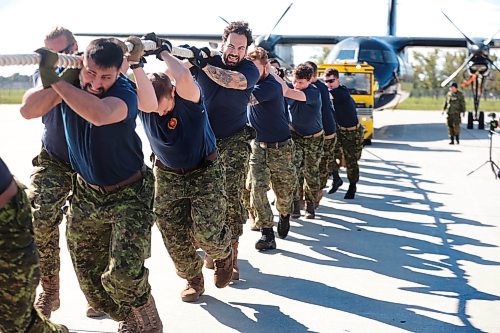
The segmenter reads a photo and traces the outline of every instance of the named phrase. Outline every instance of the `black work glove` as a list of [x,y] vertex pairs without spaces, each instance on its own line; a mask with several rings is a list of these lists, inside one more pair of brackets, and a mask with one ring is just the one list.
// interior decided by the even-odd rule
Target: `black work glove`
[[[199,49],[193,46],[189,47],[189,48],[193,53],[193,58],[189,59],[190,63],[197,67],[201,69],[205,68],[208,63],[209,62],[207,62],[210,56],[210,51],[211,50],[206,47]],[[206,55],[206,59],[203,54],[204,52]]]
[[155,54],[156,55],[157,54],[156,52],[159,47],[161,47],[162,41],[163,40],[155,35],[154,31],[143,36],[141,39],[146,40],[152,41],[156,43],[156,49],[154,50],[149,50],[145,51],[144,55],[147,56]]
[[51,85],[59,81],[59,77],[55,71],[55,67],[58,60],[58,55],[53,51],[47,48],[43,47],[34,51],[41,55],[39,66],[39,70],[40,76],[44,89],[51,87]]
[[162,39],[162,43],[160,47],[156,50],[156,55],[157,59],[164,61],[163,60],[161,57],[161,52],[165,51],[169,53],[173,52],[172,51],[172,45],[168,40],[164,39]]
[[144,51],[144,47],[140,38],[135,36],[130,36],[125,40],[133,45],[133,50],[129,52],[127,57],[127,61],[132,62],[140,62],[140,60],[143,56],[145,52]]

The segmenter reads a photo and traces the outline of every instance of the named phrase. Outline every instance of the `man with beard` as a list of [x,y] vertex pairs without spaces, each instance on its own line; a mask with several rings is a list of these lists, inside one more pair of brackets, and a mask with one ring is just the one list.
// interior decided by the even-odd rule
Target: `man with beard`
[[0,332],[8,333],[12,332],[37,333],[62,333],[69,332],[65,326],[53,324],[36,310],[33,305],[40,274],[38,267],[38,256],[34,240],[31,215],[30,204],[24,190],[26,188],[14,178],[0,157]]
[[276,249],[276,244],[273,229],[273,214],[267,197],[270,181],[276,196],[276,207],[279,213],[278,234],[281,239],[286,237],[290,227],[289,223],[296,177],[293,160],[294,148],[283,103],[283,91],[281,85],[270,73],[272,69],[267,57],[267,53],[262,47],[258,47],[253,51],[249,53],[248,58],[254,62],[260,72],[260,78],[252,94],[252,98],[249,107],[249,119],[252,126],[256,131],[256,139],[251,142],[252,152],[250,156],[251,188],[251,204],[255,212],[255,224],[260,228],[262,236],[254,246],[259,250]]
[[[319,90],[311,83],[313,75],[313,69],[309,66],[305,64],[299,64],[294,70],[291,88],[275,73],[273,74],[276,80],[281,83],[284,95],[287,99],[289,106],[291,117],[291,122],[292,138],[295,144],[295,164],[297,175],[303,175],[305,180],[305,185],[304,189],[306,201],[306,211],[305,218],[310,219],[315,219],[315,204],[320,187],[319,163],[322,153],[324,138],[324,134],[321,111],[321,98]],[[297,185],[294,196],[292,218],[300,217],[300,211],[299,202],[300,196],[299,185]]]
[[145,258],[149,255],[150,231],[153,222],[152,201],[154,181],[152,171],[144,166],[141,141],[135,131],[135,123],[138,110],[138,102],[135,90],[124,76],[119,73],[123,58],[123,50],[112,40],[101,38],[92,41],[86,49],[81,71],[69,69],[65,70],[60,77],[53,70],[58,55],[45,48],[36,51],[41,55],[40,74],[44,89],[32,93],[24,99],[26,108],[36,108],[41,116],[60,103],[71,164],[77,175],[73,180],[66,236],[71,257],[82,290],[91,306],[97,310],[105,312],[112,318],[121,322],[118,332],[162,332],[162,326],[148,281],[148,270],[144,265]]
[[[61,208],[64,204],[71,188],[71,180],[74,172],[71,168],[60,107],[59,105],[42,117],[44,128],[42,139],[42,148],[39,154],[32,161],[34,168],[31,178],[31,184],[29,192],[29,198],[32,203],[32,208],[34,233],[40,260],[40,270],[42,291],[34,305],[49,319],[52,311],[58,310],[60,305],[59,292],[60,285],[59,281],[60,261],[59,236],[59,226],[62,221],[63,216]],[[56,52],[72,54],[77,51],[78,45],[71,31],[62,27],[56,27],[46,35],[44,42],[44,46]],[[22,116],[29,119],[37,115],[30,114],[26,108],[21,107]],[[33,77],[40,78],[37,71]]]
[[[237,261],[238,241],[243,232],[243,225],[246,220],[246,213],[242,199],[248,167],[249,154],[250,150],[249,141],[254,138],[253,130],[247,124],[247,105],[253,88],[259,77],[259,72],[253,63],[245,58],[248,46],[253,42],[252,35],[247,22],[231,22],[224,31],[221,49],[223,54],[208,58],[204,58],[200,50],[194,47],[189,48],[194,52],[195,56],[191,61],[191,71],[200,86],[211,126],[217,139],[217,144],[225,175],[225,187],[227,198],[227,214],[226,221],[231,230],[234,262],[233,267],[233,280],[239,280],[239,270]],[[205,267],[213,268],[213,261],[206,257]]]

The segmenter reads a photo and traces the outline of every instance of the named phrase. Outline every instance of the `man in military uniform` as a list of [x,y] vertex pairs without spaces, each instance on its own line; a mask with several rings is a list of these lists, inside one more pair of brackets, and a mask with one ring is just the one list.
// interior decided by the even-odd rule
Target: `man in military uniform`
[[321,160],[319,165],[320,179],[320,189],[316,203],[316,207],[318,205],[323,195],[323,190],[326,186],[328,178],[332,172],[336,140],[336,129],[335,115],[330,94],[327,86],[322,81],[318,80],[318,68],[316,64],[310,60],[305,63],[313,69],[313,75],[312,82],[319,90],[321,95],[322,105],[321,110],[323,127],[325,132],[325,138]]
[[24,191],[24,186],[16,181],[0,157],[0,332],[7,333],[66,333],[70,331],[63,325],[55,325],[37,311],[33,306],[40,275],[38,264],[38,256],[33,236],[32,219],[29,201]]
[[[233,280],[238,280],[240,275],[237,259],[239,239],[243,232],[243,225],[247,219],[247,214],[244,207],[242,196],[245,189],[245,178],[247,174],[250,149],[249,142],[256,135],[251,127],[247,126],[247,106],[252,91],[259,77],[259,73],[256,67],[252,62],[245,58],[248,47],[253,41],[252,34],[247,22],[231,22],[224,30],[221,47],[222,55],[211,57],[206,59],[200,56],[195,57],[191,63],[186,63],[201,88],[204,102],[211,126],[217,139],[217,145],[222,163],[225,176],[225,189],[227,197],[227,212],[226,220],[231,230],[234,262],[233,267]],[[213,264],[208,255],[205,265],[209,268],[214,268]],[[195,54],[201,53],[199,49],[190,47]]]
[[267,196],[270,181],[276,196],[276,207],[279,213],[278,234],[280,238],[286,238],[290,227],[289,222],[296,180],[295,168],[293,162],[294,147],[284,110],[283,99],[283,90],[281,84],[270,74],[271,66],[268,60],[266,51],[262,47],[258,47],[249,54],[247,58],[253,61],[260,73],[260,78],[254,89],[252,98],[249,107],[249,122],[256,131],[256,139],[251,142],[252,152],[250,156],[251,188],[251,204],[255,212],[255,223],[260,228],[262,236],[255,244],[256,249],[260,250],[275,249],[276,245],[273,227],[273,215]]
[[174,263],[178,275],[187,280],[187,285],[181,293],[181,299],[186,302],[196,302],[204,292],[203,261],[197,253],[191,238],[215,261],[215,271],[214,278],[216,287],[222,288],[228,285],[232,279],[233,263],[231,240],[231,231],[225,222],[226,202],[222,169],[218,156],[215,136],[209,124],[208,117],[202,102],[200,89],[185,66],[170,54],[171,44],[167,41],[160,41],[158,55],[167,65],[166,73],[156,73],[148,76],[152,83],[148,86],[137,83],[138,93],[140,102],[146,90],[153,90],[157,107],[151,112],[140,112],[140,117],[155,156],[155,193],[154,210],[156,214],[156,223],[163,237],[165,245]]
[[458,90],[458,86],[456,82],[452,83],[446,96],[446,100],[443,108],[443,112],[446,111],[447,113],[447,119],[448,133],[450,137],[450,141],[449,144],[454,144],[456,139],[456,143],[459,144],[460,127],[461,121],[461,117],[466,113],[466,108],[464,96],[462,92]]
[[138,103],[135,89],[120,72],[123,59],[123,50],[112,40],[101,38],[92,41],[85,50],[82,71],[67,69],[59,77],[53,70],[58,55],[45,48],[36,51],[41,55],[40,75],[44,89],[33,92],[24,98],[26,108],[37,108],[42,115],[60,103],[71,164],[77,175],[73,179],[66,236],[70,253],[80,286],[91,306],[120,322],[119,332],[162,332],[162,326],[148,281],[148,270],[143,264],[149,253],[151,226],[153,222],[152,202],[154,181],[152,171],[144,166],[141,140],[135,132]]
[[[56,310],[60,307],[59,290],[60,253],[59,244],[59,225],[63,218],[62,208],[71,189],[71,181],[74,171],[71,169],[60,107],[58,106],[42,117],[44,128],[41,153],[33,159],[34,170],[31,177],[31,183],[29,197],[32,203],[33,223],[35,238],[39,250],[41,281],[42,290],[34,306],[48,318],[51,316],[51,312]],[[55,27],[45,38],[44,43],[46,47],[56,52],[72,54],[78,50],[77,43],[71,31],[62,27]],[[21,106],[21,114],[27,119],[40,116],[34,113],[35,109],[28,110]],[[37,71],[35,77],[39,76]]]
[[[346,199],[354,199],[356,191],[356,185],[359,180],[359,167],[358,162],[361,156],[364,130],[360,124],[357,116],[355,103],[346,87],[340,84],[338,70],[331,68],[326,71],[324,76],[325,82],[330,90],[333,100],[333,104],[335,111],[337,126],[337,138],[336,151],[342,150],[346,165],[347,175],[350,185],[344,197]],[[339,175],[339,165],[336,160],[342,157],[338,155],[334,157],[333,170],[333,183],[329,193],[335,193],[343,183]]]
[[[297,175],[303,174],[305,181],[304,186],[304,190],[306,202],[306,211],[305,218],[310,219],[315,219],[315,206],[320,188],[319,164],[323,150],[324,134],[321,111],[321,96],[319,90],[311,83],[313,75],[313,69],[308,65],[304,64],[300,64],[294,70],[292,82],[290,86],[273,71],[274,78],[282,85],[283,93],[289,105],[291,120],[290,126],[291,130],[292,138],[295,144],[295,164]],[[293,203],[293,211],[291,216],[295,218],[300,217],[300,212],[299,201],[301,193],[299,189],[300,184],[297,183]]]

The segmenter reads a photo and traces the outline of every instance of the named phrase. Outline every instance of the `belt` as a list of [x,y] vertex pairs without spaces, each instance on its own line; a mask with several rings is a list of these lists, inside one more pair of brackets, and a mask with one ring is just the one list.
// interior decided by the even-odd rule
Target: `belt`
[[351,127],[345,128],[347,127],[338,126],[339,129],[346,131],[352,131],[357,130],[360,126],[359,122],[357,125]]
[[217,150],[214,150],[213,152],[206,156],[206,158],[198,165],[194,167],[190,168],[172,168],[165,165],[157,158],[155,160],[154,165],[163,170],[171,172],[178,174],[183,175],[201,168],[206,167],[211,164],[214,160],[216,160],[218,155]]
[[291,139],[287,139],[287,140],[280,142],[274,142],[270,143],[266,142],[261,142],[255,141],[255,144],[259,145],[261,149],[274,148],[274,149],[281,148],[287,146],[290,140]]
[[13,179],[10,184],[7,187],[1,194],[0,192],[0,209],[7,205],[10,201],[17,193],[17,185],[16,183]]
[[116,191],[126,186],[136,182],[142,179],[143,178],[142,169],[137,171],[133,174],[133,175],[126,179],[119,182],[119,183],[112,185],[96,185],[88,183],[87,183],[89,187],[102,194],[108,194]]
[[324,130],[321,130],[321,131],[311,135],[303,136],[301,137],[305,139],[312,138],[316,138],[321,136],[322,134],[323,136]]

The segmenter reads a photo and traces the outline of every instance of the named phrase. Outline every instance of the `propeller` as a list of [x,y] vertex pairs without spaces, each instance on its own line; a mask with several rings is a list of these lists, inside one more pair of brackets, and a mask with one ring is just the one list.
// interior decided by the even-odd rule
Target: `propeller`
[[498,71],[500,72],[500,70],[490,58],[486,58],[489,63]]
[[477,47],[476,43],[473,41],[463,32],[461,30],[444,12],[445,11],[441,11],[443,14],[454,27],[462,34],[469,44],[474,45]]
[[474,56],[474,55],[472,52],[459,67],[446,79],[441,83],[441,87],[444,87],[448,85],[459,73],[467,64]]
[[490,38],[483,42],[484,45],[487,46],[490,44],[490,43],[498,33],[499,31],[500,33],[500,29],[496,31]]
[[293,2],[289,4],[289,5],[278,20],[275,24],[271,30],[266,36],[264,39],[266,42],[270,37],[270,36],[274,30],[276,28],[283,18],[287,13],[293,4]]

